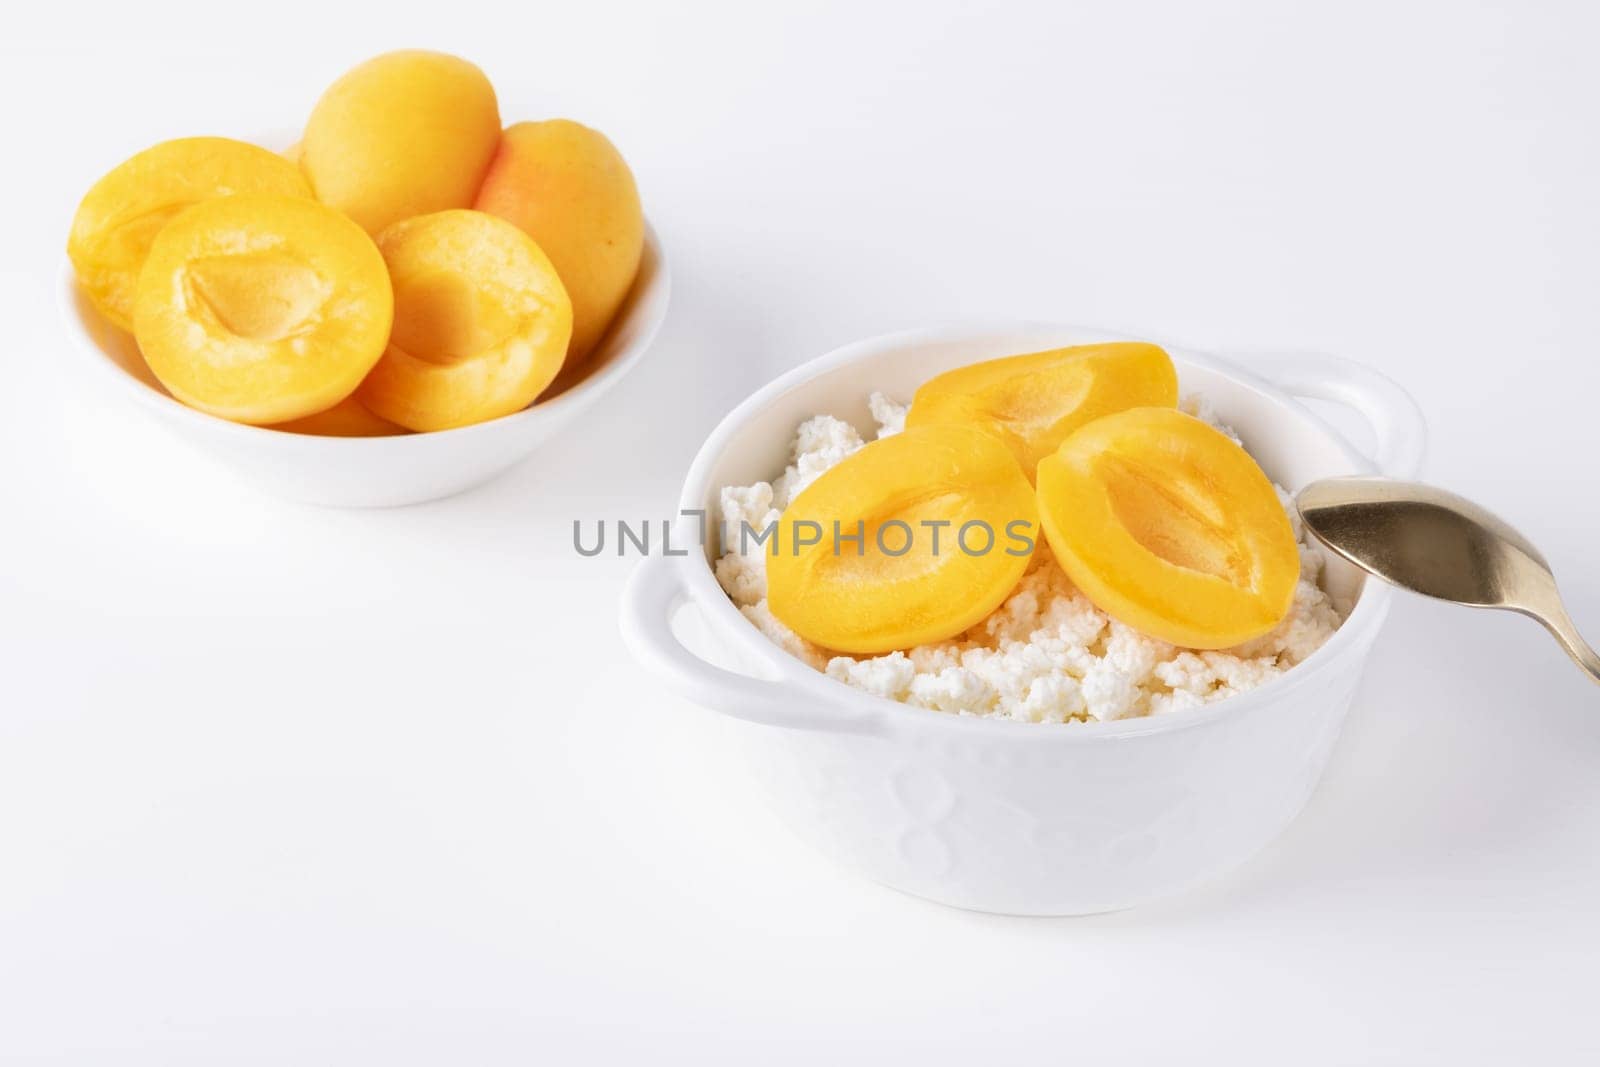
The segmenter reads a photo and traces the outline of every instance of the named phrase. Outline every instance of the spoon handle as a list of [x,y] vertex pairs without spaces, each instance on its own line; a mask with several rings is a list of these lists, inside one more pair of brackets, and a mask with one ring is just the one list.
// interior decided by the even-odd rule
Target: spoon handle
[[1556,639],[1573,661],[1596,682],[1600,684],[1600,654],[1582,638],[1576,626],[1562,605],[1558,602],[1542,612],[1537,618]]

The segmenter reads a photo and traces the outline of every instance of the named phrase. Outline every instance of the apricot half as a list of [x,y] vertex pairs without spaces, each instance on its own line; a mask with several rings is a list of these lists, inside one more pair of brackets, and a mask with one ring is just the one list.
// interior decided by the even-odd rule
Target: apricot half
[[266,194],[245,194],[203,202],[178,215],[157,235],[138,283],[134,316],[135,338],[152,372],[174,396],[193,407],[235,421],[267,425],[299,418],[330,408],[350,394],[382,355],[392,320],[393,298],[382,256],[366,233],[341,213],[310,200]]
[[1177,376],[1169,355],[1156,345],[1131,341],[1070,347],[990,360],[964,366],[930,379],[917,389],[907,417],[907,426],[958,423],[976,425],[995,433],[1011,448],[1031,481],[1039,460],[1053,452],[1069,433],[1096,418],[1135,406],[1175,406],[1178,398]]
[[384,230],[377,240],[395,289],[395,316],[390,345],[357,394],[361,402],[378,416],[413,430],[426,431],[460,427],[509,414],[528,406],[550,383],[562,366],[572,329],[572,307],[555,268],[533,240],[508,222],[474,210],[453,210],[406,220]]
[[350,437],[373,437],[402,435],[408,432],[405,428],[381,418],[367,409],[355,396],[349,396],[332,407],[302,418],[272,425],[272,429],[313,436]]
[[68,254],[80,283],[101,313],[122,328],[132,330],[134,295],[139,275],[155,237],[175,215],[196,203],[232,193],[261,192],[310,198],[311,191],[295,165],[265,148],[225,138],[198,137],[167,141],[140,152],[107,173],[89,189],[76,211],[68,241]]
[[342,75],[322,96],[307,121],[300,147],[300,164],[318,199],[344,212],[374,235],[395,221],[446,209],[470,207],[496,149],[501,127],[495,91],[479,67],[457,57],[429,51],[397,51],[373,58]]
[[602,338],[637,275],[643,249],[644,223],[638,192],[630,168],[612,143],[597,131],[568,120],[519,123],[507,128],[473,206],[512,222],[534,239],[554,263],[573,304],[573,333],[567,360],[574,366],[588,357]]
[[774,615],[808,640],[830,649],[859,654],[877,654],[953,637],[985,618],[1011,593],[1027,567],[1037,535],[1038,513],[1033,490],[1004,443],[982,431],[962,425],[916,427],[867,445],[819,477],[793,500],[781,516],[767,567],[769,606]]
[[1289,612],[1299,575],[1299,553],[1287,514],[1267,476],[1245,450],[1211,426],[1176,409],[1146,407],[1107,416],[1078,429],[1038,465],[1037,490],[1043,528],[1054,555],[1073,582],[1103,611],[1145,634],[1188,648],[1215,649],[1234,645],[1269,632]]

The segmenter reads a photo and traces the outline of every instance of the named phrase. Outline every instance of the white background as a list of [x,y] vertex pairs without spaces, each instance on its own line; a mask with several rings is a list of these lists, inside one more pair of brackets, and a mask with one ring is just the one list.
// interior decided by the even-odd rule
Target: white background
[[[1380,366],[1418,396],[1434,433],[1428,477],[1498,508],[1547,550],[1578,619],[1600,637],[1600,370],[1600,76],[1593,5],[1501,3],[875,5],[452,3],[346,12],[341,4],[29,6],[0,30],[0,98],[5,101],[0,303],[0,1063],[13,1064],[813,1063],[896,1059],[894,1046],[915,1046],[926,1063],[1219,1061],[1245,1063],[1594,1062],[1593,962],[1600,951],[1600,696],[1526,620],[1406,600],[1393,613],[1323,787],[1283,840],[1228,880],[1169,903],[1096,919],[1033,922],[957,913],[857,881],[795,843],[761,807],[711,715],[668,697],[619,648],[616,599],[632,561],[577,559],[569,546],[572,519],[666,514],[695,446],[733,403],[780,371],[856,337],[976,315],[1046,318],[1151,332],[1221,351],[1282,346],[1328,350]],[[675,305],[658,347],[582,426],[491,486],[435,505],[378,513],[315,510],[262,497],[70,377],[53,299],[71,209],[91,180],[133,151],[173,135],[294,130],[328,80],[370,53],[415,44],[462,52],[492,75],[507,120],[567,115],[603,128],[629,157],[676,271]]]

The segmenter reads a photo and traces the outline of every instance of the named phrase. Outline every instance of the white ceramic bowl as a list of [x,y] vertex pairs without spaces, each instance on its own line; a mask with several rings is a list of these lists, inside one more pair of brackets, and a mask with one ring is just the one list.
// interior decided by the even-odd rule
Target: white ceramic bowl
[[78,286],[69,265],[64,274],[61,297],[63,317],[88,384],[107,387],[115,399],[133,403],[194,448],[228,466],[249,483],[284,497],[327,506],[378,507],[410,504],[449,496],[480,484],[511,468],[587,409],[642,359],[665,317],[670,289],[668,268],[655,232],[647,226],[644,251],[638,276],[604,340],[575,375],[558,377],[544,396],[528,409],[487,422],[448,431],[370,438],[319,437],[243,425],[202,413],[175,400],[151,374],[130,335],[106,322]]
[[[686,698],[738,720],[738,735],[779,813],[800,836],[853,869],[908,893],[963,908],[1015,914],[1064,915],[1115,910],[1168,894],[1235,867],[1260,850],[1299,813],[1324,769],[1369,652],[1389,609],[1390,589],[1330,560],[1326,587],[1354,610],[1335,636],[1305,662],[1262,688],[1213,705],[1153,718],[1048,725],[954,716],[880,699],[826,678],[769,643],[729,602],[711,572],[714,544],[703,553],[644,559],[624,595],[622,629],[635,654]],[[1183,391],[1204,394],[1276,481],[1292,490],[1323,476],[1368,472],[1412,476],[1420,462],[1425,429],[1415,403],[1388,379],[1359,365],[1327,357],[1285,357],[1260,364],[1261,377],[1218,359],[1171,347]],[[718,514],[719,488],[770,479],[783,469],[795,425],[814,413],[831,413],[871,430],[865,398],[874,389],[902,399],[936,373],[976,360],[1116,337],[1075,327],[1029,326],[904,333],[849,345],[779,378],[740,405],[710,435],[686,477],[680,507]],[[1366,415],[1379,442],[1374,457],[1365,457],[1295,397],[1335,400]],[[688,601],[702,615],[717,657],[738,665],[744,674],[716,667],[684,647],[670,626],[677,608]],[[693,544],[698,520],[679,520],[673,542]]]

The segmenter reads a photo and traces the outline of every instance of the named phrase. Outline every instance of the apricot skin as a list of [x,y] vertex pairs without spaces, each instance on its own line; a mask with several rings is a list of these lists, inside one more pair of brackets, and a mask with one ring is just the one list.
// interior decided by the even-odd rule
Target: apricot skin
[[259,192],[309,198],[312,191],[294,165],[264,148],[227,138],[199,137],[166,141],[136,154],[103,176],[87,193],[76,211],[68,241],[68,253],[80,283],[103,316],[123,329],[132,330],[134,297],[138,277],[153,242],[164,225],[186,208],[203,201],[234,193]]
[[452,429],[511,414],[532,403],[561,370],[571,334],[573,309],[554,267],[532,239],[507,221],[480,212],[459,209],[405,220],[386,229],[378,240],[395,292],[395,319],[388,349],[357,392],[361,403],[382,418],[419,432]]
[[347,217],[311,200],[265,194],[241,194],[200,203],[175,217],[155,239],[140,279],[135,305],[134,336],[152,372],[176,398],[197,409],[234,421],[266,425],[302,418],[330,408],[349,396],[382,354],[392,324],[393,296],[385,264],[371,238]]
[[573,304],[573,334],[568,355],[568,364],[575,367],[589,356],[603,337],[637,274],[643,249],[644,221],[636,184],[626,161],[605,136],[574,121],[560,120],[518,123],[506,129],[473,206],[510,221],[532,237],[555,266]]
[[392,223],[422,214],[470,206],[496,149],[501,129],[495,92],[481,69],[457,57],[429,51],[398,51],[379,56],[352,69],[333,83],[316,105],[306,125],[300,148],[300,164],[318,199],[347,214],[374,236]]

